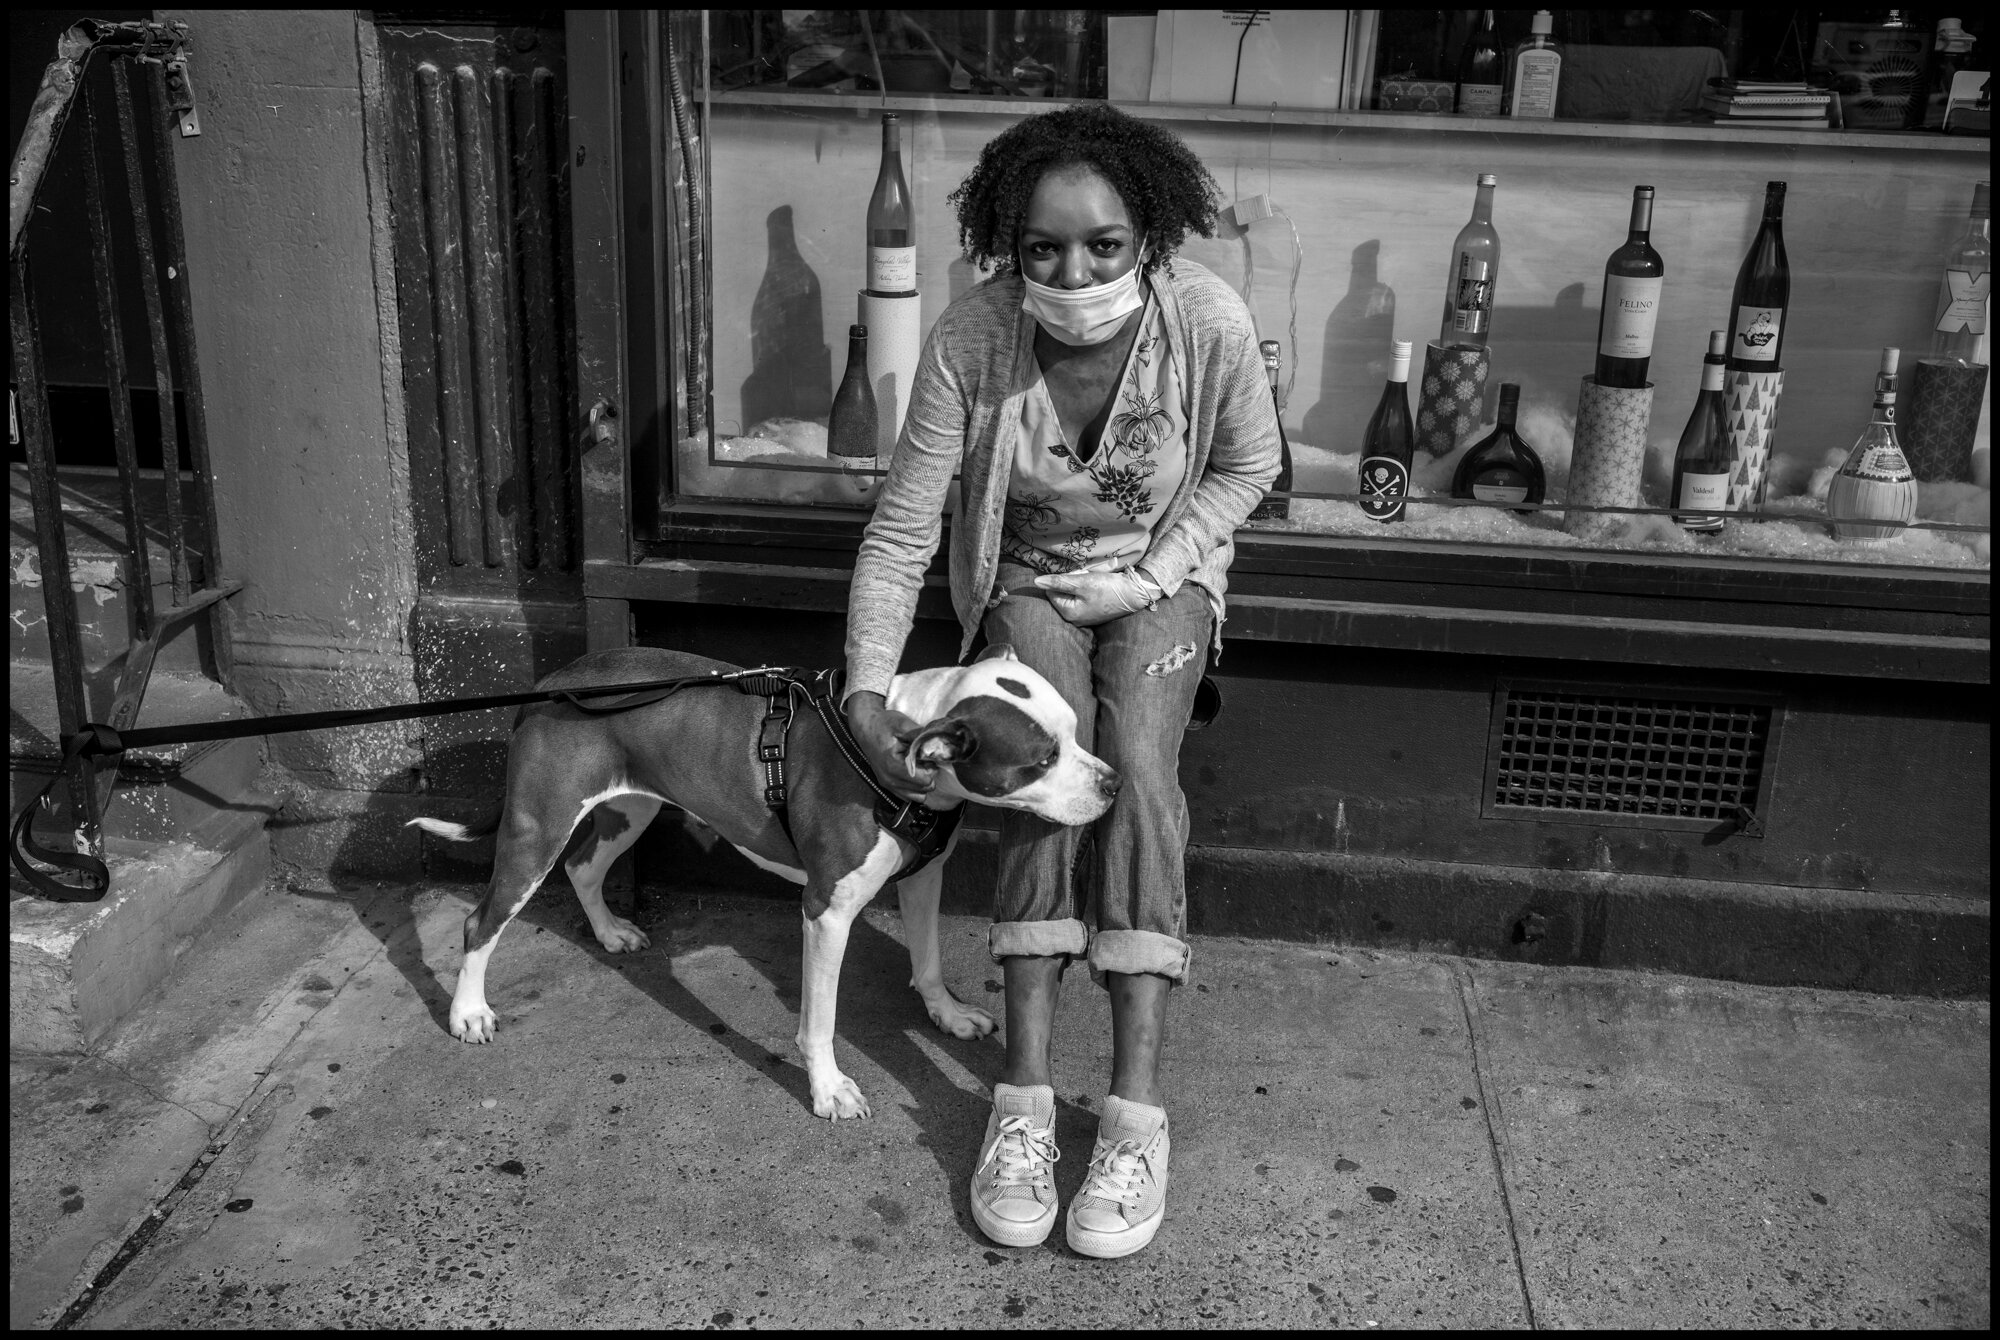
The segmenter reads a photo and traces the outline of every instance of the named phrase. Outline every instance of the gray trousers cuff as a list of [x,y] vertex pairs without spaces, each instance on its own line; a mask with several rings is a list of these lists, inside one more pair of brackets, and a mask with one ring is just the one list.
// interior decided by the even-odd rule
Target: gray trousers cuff
[[1069,919],[1023,922],[993,922],[989,930],[989,952],[996,963],[1013,956],[1056,957],[1080,957],[1085,953],[1089,937],[1081,920]]
[[1189,974],[1190,947],[1184,942],[1172,936],[1144,930],[1113,929],[1099,931],[1091,937],[1088,949],[1088,961],[1092,977],[1101,987],[1105,985],[1104,973],[1111,972],[1131,974],[1148,973],[1167,977],[1176,985],[1184,984]]

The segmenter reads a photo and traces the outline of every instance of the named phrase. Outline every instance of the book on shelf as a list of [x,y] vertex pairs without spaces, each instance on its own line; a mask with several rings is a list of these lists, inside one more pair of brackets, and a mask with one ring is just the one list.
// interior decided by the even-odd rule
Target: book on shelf
[[1830,125],[1831,95],[1827,89],[1814,87],[1803,81],[1764,81],[1718,78],[1709,80],[1701,102],[1701,110],[1719,123],[1736,124],[1746,123],[1787,125],[1799,128]]
[[1701,109],[1719,119],[1737,120],[1742,119],[1812,122],[1825,122],[1828,118],[1827,98],[1822,97],[1814,104],[1769,105],[1733,103],[1711,98],[1703,98]]

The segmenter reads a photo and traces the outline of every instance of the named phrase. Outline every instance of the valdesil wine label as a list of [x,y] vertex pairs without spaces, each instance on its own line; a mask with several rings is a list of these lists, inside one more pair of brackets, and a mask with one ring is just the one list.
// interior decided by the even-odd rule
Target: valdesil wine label
[[1784,314],[1784,308],[1745,306],[1736,313],[1736,329],[1732,332],[1730,355],[1738,359],[1759,362],[1774,362],[1777,354],[1778,341]]

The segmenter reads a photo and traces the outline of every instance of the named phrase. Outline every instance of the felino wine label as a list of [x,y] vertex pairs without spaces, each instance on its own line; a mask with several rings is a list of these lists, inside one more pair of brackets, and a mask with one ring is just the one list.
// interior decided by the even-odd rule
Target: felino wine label
[[1369,457],[1360,466],[1360,504],[1365,514],[1373,519],[1386,522],[1398,519],[1405,510],[1408,491],[1408,470],[1400,461],[1387,457]]
[[1609,358],[1651,359],[1656,314],[1664,282],[1662,277],[1639,277],[1607,276],[1603,330],[1599,353]]
[[1732,333],[1730,353],[1735,359],[1770,364],[1775,363],[1778,346],[1778,339],[1785,313],[1783,308],[1747,306],[1738,309],[1735,329]]

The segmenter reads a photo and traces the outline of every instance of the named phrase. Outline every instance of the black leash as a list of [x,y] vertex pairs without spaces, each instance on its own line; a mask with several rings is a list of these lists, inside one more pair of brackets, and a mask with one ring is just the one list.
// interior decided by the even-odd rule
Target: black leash
[[[50,783],[16,815],[10,834],[10,856],[16,869],[41,896],[59,902],[95,902],[109,889],[107,863],[89,854],[43,847],[33,836],[33,816],[73,767],[84,767],[83,761],[149,747],[358,726],[557,700],[590,715],[610,715],[650,705],[695,685],[728,685],[771,702],[759,736],[759,757],[766,770],[765,800],[791,838],[783,764],[797,695],[814,708],[843,756],[876,795],[875,820],[916,848],[916,854],[892,879],[910,876],[941,854],[959,824],[963,806],[935,812],[914,801],[904,801],[882,786],[851,737],[837,707],[843,672],[829,668],[813,674],[789,667],[762,668],[604,686],[543,690],[365,709],[304,713],[123,731],[92,722],[65,739],[63,757]],[[76,883],[53,878],[29,864],[28,857],[80,877]],[[584,699],[615,699],[590,705]]]
[[[16,869],[41,896],[57,901],[94,903],[109,889],[109,869],[102,860],[89,854],[45,848],[33,838],[33,816],[73,767],[83,766],[83,760],[165,745],[206,742],[301,731],[342,728],[561,700],[584,712],[602,715],[656,703],[680,690],[698,684],[729,684],[744,692],[768,696],[797,681],[802,672],[766,666],[758,669],[602,686],[543,690],[365,709],[313,712],[122,731],[93,722],[66,738],[62,757],[52,782],[20,811],[10,829],[10,856]],[[55,879],[29,865],[27,857],[80,876],[78,884]],[[582,699],[620,698],[618,702],[588,707]]]

